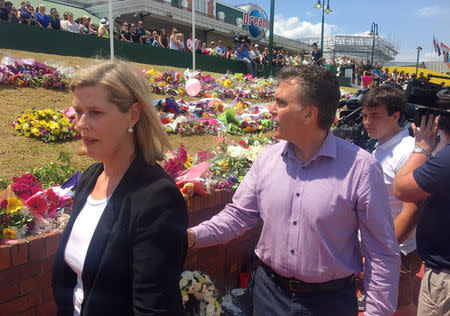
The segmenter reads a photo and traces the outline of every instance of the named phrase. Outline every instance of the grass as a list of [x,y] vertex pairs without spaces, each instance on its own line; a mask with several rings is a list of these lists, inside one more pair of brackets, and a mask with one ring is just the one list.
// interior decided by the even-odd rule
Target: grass
[[[61,143],[46,143],[33,139],[18,135],[10,125],[23,110],[33,107],[39,109],[49,108],[59,110],[69,107],[72,103],[72,94],[67,91],[57,91],[39,88],[0,86],[0,130],[2,134],[0,142],[0,179],[9,179],[14,176],[18,176],[35,167],[41,166],[56,159],[60,151],[70,152],[72,164],[79,170],[83,170],[95,161],[87,157],[82,157],[75,154],[80,146],[80,141]],[[9,55],[18,58],[33,58],[41,62],[45,61],[63,63],[67,66],[77,67],[88,64],[91,60],[87,58],[62,56],[22,51],[0,49],[0,58],[4,55]],[[193,153],[207,149],[212,150],[218,145],[215,136],[207,135],[184,137],[170,134],[169,138],[173,148],[179,148],[180,142],[184,144],[189,153]],[[171,67],[132,63],[137,69],[150,68],[160,71],[175,70],[183,73],[185,69]],[[186,96],[181,97],[188,101],[199,99]],[[343,88],[348,93],[352,93],[357,89]],[[215,73],[207,73],[217,78],[222,75]],[[154,95],[154,98],[164,98],[169,96],[159,95]],[[238,140],[242,136],[229,136]],[[268,138],[273,135],[271,133],[267,133]],[[229,103],[231,99],[223,101]]]

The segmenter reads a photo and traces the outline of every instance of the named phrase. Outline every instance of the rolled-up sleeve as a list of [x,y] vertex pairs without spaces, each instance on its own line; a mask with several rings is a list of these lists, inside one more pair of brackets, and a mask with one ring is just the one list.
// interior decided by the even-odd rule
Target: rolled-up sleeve
[[362,251],[365,258],[365,273],[364,282],[366,294],[366,310],[365,315],[378,315],[382,316],[393,315],[396,309],[397,304],[398,288],[400,265],[400,254],[398,244],[395,235],[392,213],[389,206],[386,186],[384,182],[381,166],[377,163],[372,162],[368,162],[364,170],[358,190],[358,208],[357,206]]

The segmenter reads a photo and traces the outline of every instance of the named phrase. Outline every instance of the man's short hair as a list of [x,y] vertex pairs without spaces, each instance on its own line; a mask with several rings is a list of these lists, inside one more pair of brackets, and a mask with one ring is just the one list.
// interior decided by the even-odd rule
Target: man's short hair
[[407,105],[405,97],[403,92],[397,88],[390,86],[380,86],[370,90],[370,91],[365,94],[361,102],[363,108],[373,108],[383,106],[385,107],[389,116],[391,116],[396,112],[400,112],[399,124],[402,123],[406,116],[407,109]]
[[312,65],[302,65],[298,66],[282,68],[284,69],[279,73],[278,78],[280,81],[289,80],[296,80],[299,88],[297,92],[297,97],[299,101],[317,108],[318,110],[318,124],[321,129],[328,130],[334,121],[340,98],[340,93],[339,82],[336,76],[330,71],[324,67]]

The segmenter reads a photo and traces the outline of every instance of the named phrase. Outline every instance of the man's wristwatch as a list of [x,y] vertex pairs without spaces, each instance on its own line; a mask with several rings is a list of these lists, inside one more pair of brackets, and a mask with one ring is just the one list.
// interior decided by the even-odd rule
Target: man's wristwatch
[[432,156],[431,155],[431,152],[427,150],[420,146],[415,146],[413,152],[414,153],[420,153],[424,154],[428,157]]

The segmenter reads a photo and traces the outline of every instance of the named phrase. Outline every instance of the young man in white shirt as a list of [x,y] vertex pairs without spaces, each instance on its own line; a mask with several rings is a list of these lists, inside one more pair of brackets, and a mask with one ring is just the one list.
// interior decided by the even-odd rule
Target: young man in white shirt
[[401,267],[397,309],[401,311],[401,315],[417,315],[417,307],[413,300],[413,293],[415,281],[415,276],[421,268],[422,261],[416,249],[415,230],[418,213],[417,204],[402,202],[395,197],[393,187],[395,176],[413,152],[415,144],[414,138],[410,136],[408,128],[403,128],[399,125],[404,121],[407,107],[403,92],[394,87],[380,86],[369,91],[364,97],[362,101],[363,122],[369,137],[378,140],[373,154],[382,167],[385,181],[388,191],[389,201],[393,216],[396,236],[400,245],[401,257]]

